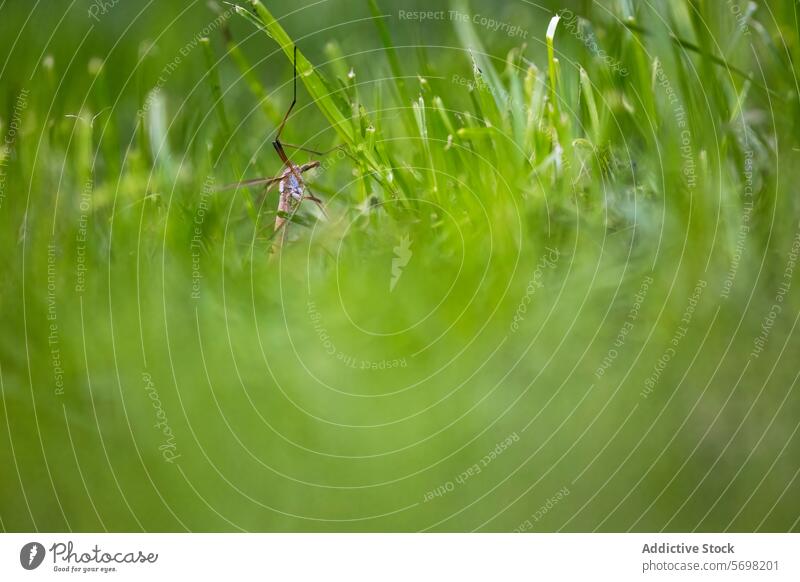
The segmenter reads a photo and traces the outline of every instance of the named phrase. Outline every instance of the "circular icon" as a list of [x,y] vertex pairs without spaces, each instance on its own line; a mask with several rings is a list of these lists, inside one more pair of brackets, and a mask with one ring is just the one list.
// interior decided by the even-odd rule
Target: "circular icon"
[[33,570],[40,566],[44,559],[46,551],[43,545],[37,542],[30,542],[23,546],[20,552],[20,562],[23,568],[27,570]]

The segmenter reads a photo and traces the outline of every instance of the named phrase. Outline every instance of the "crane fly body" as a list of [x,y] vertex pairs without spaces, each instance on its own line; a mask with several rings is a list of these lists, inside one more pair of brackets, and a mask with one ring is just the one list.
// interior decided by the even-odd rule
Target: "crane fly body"
[[276,216],[275,227],[276,231],[282,228],[287,219],[287,216],[293,213],[295,205],[302,201],[304,197],[312,200],[324,211],[321,200],[320,200],[308,192],[303,178],[303,174],[308,171],[319,167],[320,161],[312,161],[299,166],[290,162],[289,165],[277,179],[279,194],[278,215]]
[[216,189],[220,191],[243,187],[264,186],[267,191],[277,184],[279,194],[278,213],[276,217],[275,226],[276,231],[283,227],[287,219],[286,215],[292,214],[298,203],[305,198],[314,201],[325,214],[321,200],[308,191],[303,174],[320,166],[320,162],[316,160],[299,165],[290,162],[290,166],[285,168],[281,174],[272,178],[257,178],[226,185]]
[[279,191],[282,196],[286,193],[298,201],[302,199],[305,189],[305,182],[302,176],[305,172],[320,167],[320,161],[312,161],[299,166],[294,164],[285,170],[279,178]]
[[318,155],[323,155],[329,152],[319,152],[306,148],[289,144],[283,144],[279,139],[297,100],[297,47],[294,46],[294,94],[293,99],[277,130],[275,139],[272,143],[283,164],[284,168],[280,174],[272,178],[259,178],[240,182],[221,187],[217,190],[264,185],[267,191],[274,185],[278,184],[279,198],[274,232],[282,231],[281,239],[285,239],[287,223],[298,209],[302,200],[309,199],[316,203],[323,213],[327,216],[322,201],[311,193],[303,178],[303,174],[320,166],[320,162],[315,160],[299,165],[292,162],[285,152],[284,146]]
[[[304,193],[307,189],[302,175],[306,172],[320,166],[320,161],[312,161],[301,165],[291,164],[291,166],[286,168],[282,174],[277,179],[280,195],[290,197],[298,201],[302,200]],[[305,195],[314,201],[318,199],[309,195]]]

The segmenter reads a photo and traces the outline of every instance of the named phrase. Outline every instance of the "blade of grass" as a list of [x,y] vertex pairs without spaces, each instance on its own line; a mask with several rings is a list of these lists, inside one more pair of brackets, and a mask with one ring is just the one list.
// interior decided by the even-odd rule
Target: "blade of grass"
[[250,91],[257,99],[260,107],[267,118],[274,124],[278,124],[281,119],[280,114],[273,105],[271,100],[268,98],[267,93],[249,61],[233,38],[228,28],[224,26],[223,33],[228,53],[233,60],[241,74],[244,78]]
[[413,109],[422,143],[429,167],[428,178],[429,186],[434,196],[438,191],[438,187],[436,173],[436,169],[434,165],[430,144],[428,138],[428,132],[426,116],[426,109],[424,100],[421,95],[418,100],[413,105]]
[[[765,92],[769,93],[774,97],[780,97],[775,91],[761,84],[748,73],[730,63],[724,59],[712,54],[705,52],[695,44],[679,37],[672,33],[669,36],[671,41],[680,47],[689,51],[694,52],[708,59],[713,63],[727,70],[748,81],[754,86]],[[639,25],[632,22],[624,22],[623,26],[644,36],[648,36],[652,34],[649,30]]]
[[404,76],[398,55],[389,30],[385,22],[384,17],[379,8],[376,0],[368,0],[369,7],[373,20],[385,49],[390,68],[395,80],[392,86],[397,87],[400,99],[404,103],[408,103],[412,100],[407,88]]
[[591,132],[595,147],[601,146],[601,132],[599,115],[593,93],[592,84],[585,70],[581,67],[579,70],[581,89],[581,93],[585,102],[589,116]]
[[554,39],[560,16],[557,15],[552,17],[549,23],[546,34],[546,40],[548,63],[551,114],[553,119],[553,126],[558,126],[559,111],[557,95],[557,88],[558,84],[556,70],[556,60],[554,52]]
[[[224,105],[218,69],[216,65],[216,59],[208,38],[201,38],[200,43],[203,48],[207,69],[207,77],[212,96],[213,104],[220,126],[212,158],[215,164],[221,157],[226,144],[230,144],[233,152],[231,163],[237,176],[241,176],[239,160],[242,159],[233,136],[230,123]],[[248,213],[253,221],[257,223],[257,212],[250,191],[246,188],[240,188]]]

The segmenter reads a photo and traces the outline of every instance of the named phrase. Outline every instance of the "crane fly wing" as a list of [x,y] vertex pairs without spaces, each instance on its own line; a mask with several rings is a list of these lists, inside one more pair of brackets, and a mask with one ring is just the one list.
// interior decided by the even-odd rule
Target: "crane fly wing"
[[263,178],[258,178],[224,185],[214,189],[217,191],[221,191],[244,187],[247,187],[263,185],[272,186],[280,181],[281,177]]

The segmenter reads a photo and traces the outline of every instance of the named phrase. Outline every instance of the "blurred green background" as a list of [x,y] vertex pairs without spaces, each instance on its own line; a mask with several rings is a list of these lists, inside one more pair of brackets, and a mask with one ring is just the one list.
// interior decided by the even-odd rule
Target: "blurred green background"
[[[322,158],[289,149],[293,162],[324,161],[307,183],[326,202],[327,220],[303,204],[278,252],[272,233],[277,195],[254,189],[215,191],[216,186],[281,171],[270,141],[292,95],[292,69],[266,12],[201,1],[37,2],[0,2],[0,265],[0,467],[0,526],[6,531],[784,531],[800,529],[797,258],[800,251],[797,4],[793,2],[555,2],[265,1],[264,6],[315,68],[302,79],[283,141],[317,150],[346,146]],[[557,12],[561,17],[548,57],[547,25]]]

